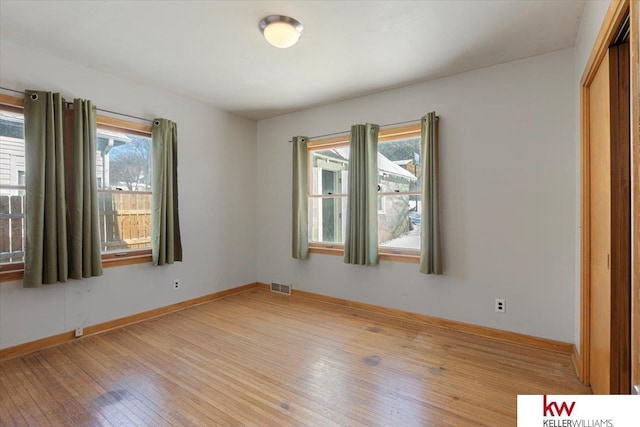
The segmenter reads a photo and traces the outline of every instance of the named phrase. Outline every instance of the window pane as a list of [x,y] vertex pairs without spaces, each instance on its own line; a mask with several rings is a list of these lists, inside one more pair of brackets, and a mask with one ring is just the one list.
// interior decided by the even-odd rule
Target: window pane
[[24,223],[24,190],[4,189],[0,187],[0,264],[19,262],[23,262],[24,258],[24,246],[25,238],[23,225]]
[[136,192],[98,191],[98,198],[101,241],[101,252],[116,251],[122,251],[146,248],[150,248],[151,232],[151,193]]
[[380,192],[395,192],[420,191],[421,158],[420,153],[420,138],[406,138],[379,143],[379,151],[378,164],[380,179]]
[[421,205],[421,200],[420,196],[414,195],[408,195],[400,196],[388,195],[379,197],[379,206],[382,205],[382,213],[379,208],[378,223],[378,239],[380,247],[412,249],[416,250],[420,250]]
[[98,129],[97,139],[96,168],[99,188],[116,190],[135,191],[151,191],[151,142],[150,138]]
[[323,194],[346,194],[348,182],[348,173],[349,147],[341,147],[333,149],[318,151],[311,151],[311,157],[312,169],[310,187],[310,194],[314,195]]
[[6,111],[0,111],[0,264],[24,262],[24,244],[25,240],[24,229],[24,189],[19,187],[25,187],[25,156],[24,133],[24,119],[22,114]]
[[98,129],[96,163],[101,241],[102,252],[132,250],[150,248],[151,224],[151,139],[146,137]]
[[346,224],[344,220],[346,217],[346,197],[325,197],[323,198],[309,198],[309,224],[310,230],[309,234],[311,242],[336,243],[344,243],[344,237]]
[[24,120],[23,115],[16,113],[5,111],[0,111],[0,186],[5,185],[24,185],[25,159],[24,128]]
[[22,115],[17,113],[5,112],[0,112],[0,136],[5,137],[20,139],[24,139],[24,120]]

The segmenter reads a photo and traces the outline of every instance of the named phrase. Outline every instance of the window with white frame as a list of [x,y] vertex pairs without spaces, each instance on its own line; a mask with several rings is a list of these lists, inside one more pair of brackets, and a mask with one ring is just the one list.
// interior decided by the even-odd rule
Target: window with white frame
[[25,164],[24,119],[23,114],[11,109],[4,109],[0,108],[0,264],[22,263],[24,259],[24,220]]
[[[112,252],[120,253],[150,248],[151,224],[151,145],[150,132],[140,130],[141,126],[131,122],[132,130],[127,129],[126,122],[118,121],[118,128],[98,124],[96,146],[96,177],[98,185],[98,197],[101,241],[101,249],[105,256]],[[0,105],[0,264],[11,264],[11,268],[19,267],[24,261],[25,229],[25,188],[26,181],[24,123],[24,116],[20,107]]]
[[344,243],[346,224],[346,201],[348,178],[349,146],[341,146],[334,148],[310,151],[310,170],[309,189],[310,241],[331,244],[336,243],[340,244]]
[[151,248],[151,137],[129,133],[125,130],[116,131],[99,126],[97,131],[96,150],[96,177],[98,184],[98,201],[102,252],[119,252]]
[[[420,150],[420,125],[409,126],[381,131],[378,146],[378,240],[381,253],[419,255],[421,216],[420,178],[422,169]],[[309,240],[312,247],[342,248],[345,239],[348,179],[349,145],[347,136],[343,140],[321,141],[311,141],[309,148]]]
[[420,137],[390,139],[379,142],[378,147],[379,196],[378,235],[380,248],[388,248],[395,252],[409,250],[419,251],[420,245],[421,210],[420,183],[421,166],[420,161]]

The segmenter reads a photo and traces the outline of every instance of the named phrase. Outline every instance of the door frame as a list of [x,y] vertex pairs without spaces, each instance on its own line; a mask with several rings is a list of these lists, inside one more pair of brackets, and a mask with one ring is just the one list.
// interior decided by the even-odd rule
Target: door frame
[[613,42],[627,14],[630,16],[630,51],[631,141],[631,294],[631,384],[640,384],[640,260],[638,247],[640,240],[640,146],[639,123],[640,110],[639,89],[639,47],[638,26],[639,0],[612,0],[608,9],[581,79],[580,90],[581,168],[581,296],[580,309],[580,349],[574,360],[579,379],[587,385],[590,381],[589,375],[590,363],[589,347],[590,341],[590,291],[591,287],[590,268],[590,203],[589,128],[590,124],[589,97],[589,89],[595,75],[609,47]]

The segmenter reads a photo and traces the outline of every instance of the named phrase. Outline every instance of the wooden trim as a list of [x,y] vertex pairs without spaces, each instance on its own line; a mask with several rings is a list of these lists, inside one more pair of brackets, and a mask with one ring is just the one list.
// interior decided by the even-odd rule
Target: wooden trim
[[[400,254],[392,253],[390,250],[385,252],[385,248],[379,251],[379,259],[383,261],[400,262],[420,264],[420,255],[412,253],[398,253]],[[309,253],[313,253],[329,255],[342,256],[344,255],[344,245],[331,245],[334,247],[330,247],[319,244],[310,244]]]
[[8,359],[20,356],[64,343],[73,340],[75,336],[73,331],[69,331],[63,333],[14,346],[3,349],[0,349],[0,360]]
[[97,126],[101,129],[111,130],[117,132],[127,132],[125,133],[149,137],[152,132],[152,126],[149,124],[138,123],[106,116],[98,115],[97,118]]
[[344,249],[342,248],[333,248],[317,246],[311,247],[310,245],[309,249],[309,253],[313,253],[330,255],[343,256],[344,254]]
[[[629,10],[629,0],[612,0],[603,22],[581,79],[580,95],[581,131],[581,266],[581,271],[580,334],[581,338],[579,355],[581,359],[580,363],[581,371],[579,377],[582,382],[586,384],[590,383],[589,372],[590,365],[589,354],[590,321],[589,317],[590,307],[589,299],[590,291],[590,217],[589,210],[590,202],[589,195],[590,191],[589,142],[589,87],[609,47],[612,43],[620,26]],[[632,33],[635,25],[631,22]]]
[[640,239],[640,34],[640,4],[638,0],[632,0],[630,4],[630,83],[631,105],[631,183],[632,187],[631,214],[632,241],[631,252],[631,333],[632,340],[631,345],[631,384],[640,384],[640,254],[638,250]]
[[[83,337],[94,335],[129,325],[174,312],[239,293],[255,288],[257,284],[257,282],[221,291],[162,307],[98,324],[85,327]],[[17,357],[49,347],[61,344],[75,339],[74,330],[56,335],[21,344],[3,349],[0,349],[0,360]]]
[[577,377],[580,378],[582,371],[581,361],[581,357],[577,348],[574,344],[572,349],[571,356],[571,360]]
[[415,255],[409,254],[397,254],[383,253],[379,253],[379,259],[383,261],[400,262],[418,264],[420,263],[420,257]]
[[581,364],[582,370],[578,377],[585,385],[590,383],[589,373],[590,323],[590,262],[591,258],[590,247],[591,234],[590,229],[590,147],[589,142],[590,138],[589,119],[590,110],[589,92],[587,87],[581,86],[581,229],[581,295],[580,346]]
[[20,270],[11,270],[0,272],[0,283],[5,282],[14,281],[23,279],[24,275],[24,270],[22,269]]
[[379,259],[384,261],[401,262],[419,264],[420,262],[420,252],[418,251],[407,249],[396,249],[402,253],[395,253],[393,249],[383,248],[379,248]]
[[[418,137],[421,135],[421,124],[419,123],[380,130],[378,136],[378,142],[383,142],[391,140],[403,138]],[[343,135],[315,140],[310,140],[308,144],[309,150],[329,149],[349,145],[350,135],[348,131]]]
[[24,263],[22,262],[17,262],[15,263],[1,264],[0,267],[0,274],[7,272],[22,270],[24,269]]
[[[126,256],[116,256],[115,253],[102,254],[102,262],[103,268],[107,268],[152,262],[151,248],[146,250],[128,251]],[[14,264],[7,264],[0,267],[0,283],[24,279],[24,263],[16,263]]]
[[24,108],[24,99],[22,98],[12,96],[0,93],[0,105],[13,107],[17,108],[21,110]]
[[581,79],[581,85],[588,87],[591,83],[608,49],[613,43],[619,29],[629,11],[629,0],[611,0],[610,4],[595,42]]
[[[381,315],[394,317],[409,321],[417,322],[473,335],[480,336],[501,342],[552,351],[568,355],[572,354],[573,344],[564,342],[507,331],[451,320],[369,304],[298,290],[292,288],[292,297],[300,297],[337,305],[344,306]],[[259,282],[257,285],[259,289],[269,291],[269,284]]]
[[333,137],[320,139],[316,140],[310,140],[308,143],[308,148],[310,151],[314,150],[327,149],[339,147],[344,146],[349,144],[350,135],[347,131],[347,134]]
[[113,260],[134,257],[139,257],[153,254],[151,249],[137,249],[137,250],[109,252],[102,255],[102,262]]
[[380,130],[378,138],[378,142],[383,142],[396,139],[404,138],[421,137],[421,123],[419,122],[414,124],[392,128]]
[[148,250],[148,254],[138,255],[132,255],[128,256],[107,258],[103,258],[102,263],[104,268],[108,268],[113,267],[129,265],[145,263],[151,263],[152,259],[151,250]]

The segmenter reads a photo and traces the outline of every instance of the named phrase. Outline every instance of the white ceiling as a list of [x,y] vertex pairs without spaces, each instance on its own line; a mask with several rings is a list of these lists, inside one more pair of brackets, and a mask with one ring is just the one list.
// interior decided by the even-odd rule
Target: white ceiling
[[[585,0],[437,1],[62,1],[18,1],[0,0],[0,38],[50,53],[77,63],[173,92],[252,119],[261,119],[332,102],[573,46]],[[264,40],[258,28],[258,21],[269,14],[286,14],[301,21],[305,29],[299,43],[290,49],[276,49]]]

